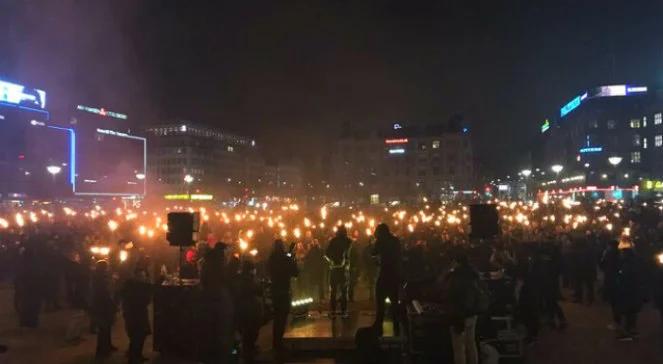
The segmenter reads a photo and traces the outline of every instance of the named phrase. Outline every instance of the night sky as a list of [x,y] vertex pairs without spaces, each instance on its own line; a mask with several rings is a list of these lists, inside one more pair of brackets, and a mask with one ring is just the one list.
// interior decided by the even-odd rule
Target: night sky
[[326,152],[344,124],[368,127],[393,123],[428,123],[442,121],[459,112],[471,124],[479,159],[486,174],[517,170],[544,117],[557,115],[558,108],[582,89],[607,83],[663,84],[663,1],[518,1],[498,0],[468,1],[281,1],[102,1],[47,0],[41,1],[2,1],[0,5],[0,77],[47,90],[54,115],[79,102],[127,113],[132,120],[147,124],[179,117],[258,137],[271,156],[310,158]]

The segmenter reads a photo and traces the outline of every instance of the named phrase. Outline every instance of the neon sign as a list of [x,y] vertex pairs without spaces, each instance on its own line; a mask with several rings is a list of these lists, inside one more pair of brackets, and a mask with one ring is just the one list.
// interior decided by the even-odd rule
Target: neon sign
[[541,126],[541,133],[545,133],[550,127],[550,123],[548,119],[547,118]]
[[101,116],[110,117],[120,119],[127,119],[127,115],[107,110],[103,108],[95,108],[82,105],[77,105],[77,110],[83,111],[91,113],[100,115]]
[[0,102],[11,104],[32,109],[39,109],[37,110],[45,109],[46,103],[46,92],[42,90],[26,88],[25,86],[0,80]]
[[659,191],[657,192],[663,191],[663,181],[659,180],[645,180],[642,182],[642,186],[643,190],[650,191]]
[[406,138],[397,138],[393,139],[386,139],[385,142],[387,144],[403,144],[408,143],[408,139]]
[[395,149],[391,149],[389,150],[389,154],[403,154],[405,153],[405,149],[401,148],[397,148]]
[[601,152],[603,151],[603,147],[584,147],[586,148],[582,148],[578,151],[581,153],[594,153]]
[[572,100],[563,107],[560,110],[560,116],[563,117],[578,107],[581,103],[581,96],[578,96]]
[[206,201],[213,200],[213,195],[209,194],[166,194],[168,195],[164,195],[164,199],[169,200],[187,200]]

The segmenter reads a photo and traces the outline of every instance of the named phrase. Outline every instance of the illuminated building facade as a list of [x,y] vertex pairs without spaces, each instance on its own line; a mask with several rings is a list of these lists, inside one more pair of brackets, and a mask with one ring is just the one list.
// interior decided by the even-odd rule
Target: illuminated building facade
[[145,138],[132,132],[130,125],[131,120],[127,114],[109,110],[103,107],[91,106],[79,104],[74,106],[69,121],[68,127],[74,129],[77,135],[76,154],[76,168],[74,188],[74,193],[78,196],[106,196],[139,197],[144,196],[147,191],[147,176],[146,171],[147,143]]
[[397,123],[383,130],[364,133],[360,131],[346,131],[337,143],[332,157],[333,187],[340,197],[360,201],[383,202],[395,200],[408,200],[424,197],[436,199],[449,197],[473,189],[475,180],[474,158],[470,131],[468,127],[456,122],[421,126],[409,126]]
[[[663,175],[663,99],[660,92],[648,87],[639,85],[609,85],[583,91],[561,106],[556,118],[547,119],[541,126],[543,155],[540,168],[549,172],[549,180],[539,183],[540,187],[547,189],[565,190],[571,187],[582,188],[589,187],[591,191],[633,190],[637,191],[642,181],[648,178],[661,179]],[[550,173],[550,165],[559,164],[564,167],[563,172],[555,178],[554,173]],[[563,178],[576,178],[562,183]],[[615,196],[621,196],[623,192],[615,192]]]
[[[198,125],[189,121],[177,121],[177,122],[153,126],[146,130],[149,142],[148,157],[148,172],[151,177],[151,182],[156,184],[158,189],[166,193],[184,192],[188,191],[213,194],[218,197],[237,196],[253,188],[263,174],[264,163],[258,156],[256,144],[254,139],[224,132],[219,130]],[[184,179],[188,175],[192,177],[192,181],[186,183]]]
[[72,129],[51,125],[50,115],[46,107],[46,92],[39,89],[29,88],[17,83],[0,80],[0,199],[35,199],[70,196],[73,190],[75,165],[75,133]]

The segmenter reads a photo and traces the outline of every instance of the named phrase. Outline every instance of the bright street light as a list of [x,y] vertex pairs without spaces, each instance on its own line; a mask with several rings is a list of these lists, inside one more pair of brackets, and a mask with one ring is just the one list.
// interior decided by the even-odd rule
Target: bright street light
[[138,173],[134,176],[139,180],[144,180],[146,177],[147,176],[143,173]]
[[616,167],[616,166],[620,164],[623,158],[618,156],[611,156],[613,157],[609,157],[608,160],[610,164]]
[[532,173],[533,172],[529,169],[525,169],[521,171],[521,173],[525,178],[529,177]]
[[189,184],[193,182],[194,181],[194,177],[188,174],[184,176],[184,181]]
[[551,165],[551,170],[558,175],[562,171],[564,167],[561,165],[557,164],[552,166]]
[[60,166],[52,165],[51,165],[46,167],[47,171],[54,176],[61,172],[62,168]]

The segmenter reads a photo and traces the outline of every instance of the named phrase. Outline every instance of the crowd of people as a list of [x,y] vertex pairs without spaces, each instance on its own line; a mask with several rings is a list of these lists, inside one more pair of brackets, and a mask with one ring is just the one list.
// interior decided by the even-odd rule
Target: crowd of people
[[[563,331],[569,324],[559,303],[561,299],[591,306],[597,295],[612,307],[611,327],[619,340],[637,340],[637,316],[644,303],[651,299],[663,314],[663,271],[660,253],[663,233],[659,209],[645,204],[627,204],[617,201],[572,201],[565,198],[539,202],[496,202],[500,216],[501,234],[492,240],[470,238],[469,211],[463,204],[423,203],[416,206],[371,206],[363,210],[356,206],[327,206],[305,209],[289,202],[274,206],[212,211],[200,208],[202,224],[197,243],[178,260],[176,249],[167,248],[163,215],[117,208],[106,214],[100,206],[78,215],[67,207],[63,216],[47,212],[41,221],[19,219],[19,214],[34,216],[29,211],[7,213],[17,221],[13,224],[0,217],[0,274],[5,281],[15,282],[15,306],[21,327],[37,328],[42,311],[54,311],[66,306],[88,313],[90,330],[98,334],[97,357],[104,358],[116,350],[109,337],[117,315],[121,311],[130,344],[126,354],[130,363],[143,362],[143,345],[151,330],[148,312],[152,290],[172,273],[182,278],[200,279],[203,311],[208,323],[201,334],[202,357],[211,361],[231,354],[236,337],[241,339],[242,354],[248,362],[254,357],[259,329],[269,318],[273,319],[273,346],[277,354],[283,355],[283,337],[293,298],[309,297],[328,306],[330,317],[347,318],[361,286],[375,305],[376,316],[372,331],[380,337],[388,300],[395,334],[401,333],[400,325],[407,325],[405,306],[413,300],[440,302],[450,317],[450,331],[456,363],[476,363],[478,354],[475,343],[477,320],[491,310],[508,310],[525,329],[527,342],[535,342],[542,323]],[[504,290],[492,290],[489,299],[481,287],[488,272],[512,283]],[[265,307],[263,296],[269,294],[272,307]],[[161,213],[185,209],[177,206]],[[267,287],[259,282],[265,279],[272,283]],[[573,294],[565,297],[563,288]]]

